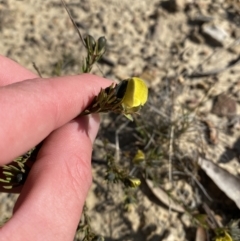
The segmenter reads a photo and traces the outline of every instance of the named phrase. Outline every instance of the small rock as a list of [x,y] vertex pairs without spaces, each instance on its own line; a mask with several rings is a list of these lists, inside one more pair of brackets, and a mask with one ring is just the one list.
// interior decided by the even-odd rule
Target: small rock
[[228,33],[222,28],[219,26],[212,25],[206,24],[205,23],[202,27],[202,32],[205,37],[206,37],[209,42],[207,42],[215,46],[224,46],[224,44],[225,40],[229,37]]
[[231,117],[235,115],[236,115],[237,104],[235,100],[234,100],[228,96],[224,94],[219,94],[221,95],[216,96],[213,102],[213,104],[211,112],[216,115],[220,117]]

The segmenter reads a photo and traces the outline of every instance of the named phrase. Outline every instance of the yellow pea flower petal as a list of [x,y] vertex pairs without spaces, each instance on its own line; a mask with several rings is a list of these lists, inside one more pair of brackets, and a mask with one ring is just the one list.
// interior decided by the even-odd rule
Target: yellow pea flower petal
[[135,188],[141,185],[141,183],[140,179],[136,178],[125,178],[127,179],[123,180],[124,185],[127,187]]
[[122,100],[122,104],[128,109],[132,108],[137,107],[143,106],[146,102],[148,98],[148,89],[144,81],[141,79],[137,77],[133,77],[127,80],[127,87],[124,95]]
[[139,163],[145,160],[145,154],[140,150],[138,150],[134,158],[133,159],[134,164],[135,163]]
[[232,237],[229,235],[229,233],[224,230],[220,232],[215,239],[215,241],[233,241]]
[[131,183],[131,187],[135,188],[136,187],[140,186],[141,184],[141,183],[140,179],[136,178],[131,178],[133,179],[129,179]]

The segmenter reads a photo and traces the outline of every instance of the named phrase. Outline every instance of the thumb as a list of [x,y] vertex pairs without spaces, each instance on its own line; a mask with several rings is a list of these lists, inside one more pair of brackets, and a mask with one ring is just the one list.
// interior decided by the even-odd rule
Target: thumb
[[92,141],[95,137],[99,126],[99,119],[97,115],[91,116],[80,117],[74,120],[55,131],[46,139],[38,155],[36,163],[33,166],[16,204],[13,217],[1,230],[1,240],[12,240],[15,233],[14,240],[73,240],[87,194],[92,181],[91,170]]

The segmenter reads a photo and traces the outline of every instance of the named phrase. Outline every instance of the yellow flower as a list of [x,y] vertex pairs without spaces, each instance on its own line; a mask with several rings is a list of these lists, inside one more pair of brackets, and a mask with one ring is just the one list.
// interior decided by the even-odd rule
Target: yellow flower
[[138,77],[134,77],[121,81],[118,85],[113,84],[105,89],[101,89],[100,93],[95,97],[93,101],[80,115],[87,115],[91,113],[107,112],[111,111],[117,113],[121,113],[131,120],[133,120],[131,114],[136,113],[146,102],[148,98],[148,89],[144,81]]
[[217,232],[217,237],[216,235],[215,241],[233,241],[232,237],[230,236],[228,232],[224,230],[221,230]]
[[119,86],[117,90],[117,95],[120,99],[122,96],[122,104],[127,113],[131,113],[136,111],[142,107],[146,102],[148,98],[148,89],[144,81],[141,79],[137,77],[133,77],[126,80],[123,80],[121,84],[119,84]]
[[141,162],[145,160],[145,154],[140,150],[138,150],[134,158],[133,157],[133,162],[136,164]]
[[140,179],[136,178],[132,178],[128,180],[131,182],[131,187],[135,188],[136,187],[140,186],[141,184],[141,183]]
[[124,179],[123,182],[126,187],[136,188],[137,187],[141,185],[141,183],[140,179],[132,177],[132,178],[130,177],[128,177]]

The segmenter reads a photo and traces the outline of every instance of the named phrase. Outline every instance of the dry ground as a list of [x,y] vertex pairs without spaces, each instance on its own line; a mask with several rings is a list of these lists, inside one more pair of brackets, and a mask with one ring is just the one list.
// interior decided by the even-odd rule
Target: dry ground
[[[67,3],[78,26],[83,34],[88,33],[95,37],[105,36],[108,41],[108,50],[100,64],[94,68],[93,73],[118,81],[130,76],[139,76],[146,80],[150,89],[150,103],[142,112],[145,120],[153,130],[159,127],[169,129],[161,123],[175,120],[176,125],[172,131],[174,141],[171,156],[178,160],[186,161],[185,157],[192,161],[200,151],[208,158],[227,170],[235,176],[239,176],[240,172],[239,156],[240,152],[239,141],[240,65],[238,65],[240,54],[240,2],[236,0],[221,1],[195,0],[162,1],[156,0],[121,1],[113,0],[71,0]],[[44,77],[53,75],[56,64],[63,59],[68,60],[72,64],[64,69],[63,74],[75,74],[80,72],[79,66],[85,53],[82,45],[62,5],[60,0],[43,1],[39,0],[0,0],[0,54],[10,57],[35,72],[31,63],[35,62]],[[191,224],[191,218],[184,212],[169,209],[160,198],[159,202],[154,202],[142,192],[137,192],[138,204],[129,212],[125,212],[122,206],[122,202],[124,194],[119,186],[109,187],[104,181],[104,167],[96,163],[93,166],[94,181],[87,202],[94,230],[104,236],[106,240],[147,240],[151,241],[166,240],[194,240],[196,229]],[[182,179],[174,184],[176,197],[187,207],[192,210],[197,210],[205,199],[194,189],[190,182]],[[94,159],[102,159],[101,139],[109,138],[109,142],[115,145],[115,133],[126,120],[113,116],[104,116],[101,130],[95,147]],[[234,203],[226,202],[211,206],[212,201],[208,204],[225,222],[240,215]],[[129,123],[119,135],[121,149],[125,151],[132,150],[137,142],[131,135],[134,127]],[[199,171],[200,181],[214,200],[220,200],[224,197],[206,176]],[[1,194],[0,210],[2,216],[10,213],[16,196],[7,194]],[[188,111],[188,127],[183,136],[176,131],[182,125],[183,109]],[[169,189],[169,183],[165,182],[163,186]],[[152,139],[159,134],[153,133]],[[113,125],[112,118],[116,118]],[[218,94],[222,95],[216,100]]]

